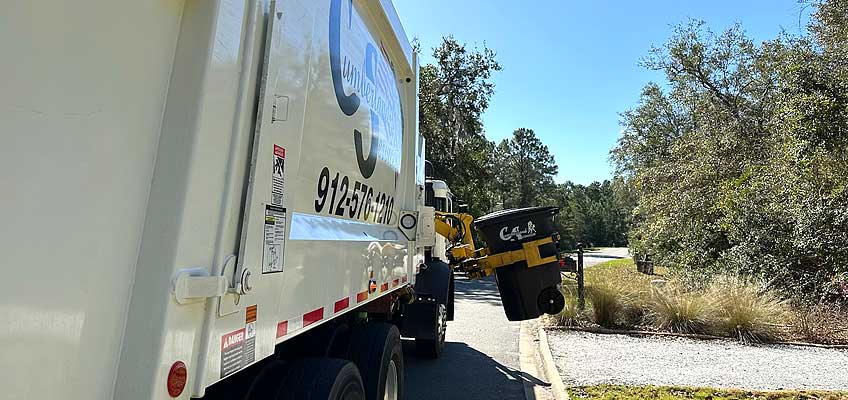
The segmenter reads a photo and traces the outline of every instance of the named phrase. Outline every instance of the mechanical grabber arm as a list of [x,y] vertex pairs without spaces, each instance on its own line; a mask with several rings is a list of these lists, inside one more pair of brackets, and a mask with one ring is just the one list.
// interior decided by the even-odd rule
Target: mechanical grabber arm
[[474,219],[470,214],[462,213],[455,213],[435,212],[435,231],[447,239],[448,243],[448,257],[452,268],[465,272],[472,278],[479,278],[492,275],[495,269],[524,261],[529,268],[555,262],[559,259],[559,234],[555,233],[550,236],[534,241],[523,243],[521,249],[492,254],[489,248],[476,249],[471,225]]

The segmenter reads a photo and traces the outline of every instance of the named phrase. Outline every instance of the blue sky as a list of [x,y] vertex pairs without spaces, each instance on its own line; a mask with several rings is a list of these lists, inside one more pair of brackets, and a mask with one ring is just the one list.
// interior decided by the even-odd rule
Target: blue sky
[[504,70],[494,76],[496,91],[484,119],[487,137],[498,142],[520,127],[532,128],[551,150],[560,168],[557,182],[571,181],[585,184],[613,176],[607,153],[615,144],[620,131],[619,113],[635,106],[642,87],[649,81],[662,82],[663,76],[659,73],[645,70],[637,65],[653,45],[662,45],[671,34],[672,26],[692,18],[703,19],[713,31],[719,31],[737,22],[741,23],[748,34],[757,41],[772,39],[783,29],[796,36],[803,31],[809,13],[795,0],[629,1],[517,0],[393,0],[408,36],[420,40],[424,63],[432,62],[431,49],[440,43],[442,35],[451,34],[471,47],[486,45],[497,53]]

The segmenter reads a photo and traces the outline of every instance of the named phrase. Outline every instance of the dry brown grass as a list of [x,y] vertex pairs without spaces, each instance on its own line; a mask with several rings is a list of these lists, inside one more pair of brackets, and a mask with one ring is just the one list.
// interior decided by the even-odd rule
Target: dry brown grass
[[568,285],[562,285],[561,290],[565,300],[565,304],[563,310],[553,317],[553,323],[558,326],[564,326],[569,327],[578,325],[578,319],[579,315],[577,295],[574,288]]
[[757,343],[776,339],[788,316],[788,304],[770,291],[761,291],[758,285],[744,280],[731,278],[723,278],[715,281],[707,291],[707,295],[716,300],[716,327],[719,333],[733,337],[745,343]]
[[715,303],[710,297],[698,292],[688,292],[680,284],[669,283],[661,287],[654,288],[645,305],[647,319],[655,329],[680,333],[707,333],[715,314]]
[[577,309],[576,289],[573,282],[563,284],[563,292],[566,298],[566,308],[552,320],[558,326],[575,326],[587,321],[609,328],[639,328],[680,333],[710,334],[731,337],[746,343],[772,341],[802,341],[825,344],[848,344],[848,309],[825,305],[809,307],[790,307],[788,303],[771,291],[764,291],[754,282],[724,277],[714,279],[711,284],[692,288],[671,277],[664,285],[653,287],[651,282],[658,277],[639,274],[630,260],[616,260],[588,268],[586,272],[587,313],[580,313]]
[[594,322],[599,325],[608,327],[621,326],[631,326],[642,321],[644,300],[650,291],[650,280],[637,272],[628,270],[623,270],[619,267],[612,268],[599,268],[586,275],[586,294],[591,307]]
[[790,328],[788,332],[791,339],[825,344],[848,344],[848,309],[829,304],[817,304],[812,306],[798,306],[794,308],[790,320]]

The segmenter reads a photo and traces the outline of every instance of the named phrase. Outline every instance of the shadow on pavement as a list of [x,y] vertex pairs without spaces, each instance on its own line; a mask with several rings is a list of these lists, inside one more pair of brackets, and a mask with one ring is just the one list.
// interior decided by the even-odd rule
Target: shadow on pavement
[[471,280],[461,275],[455,276],[455,294],[457,298],[467,302],[485,303],[501,307],[501,301],[500,296],[494,276],[481,279]]
[[447,341],[441,358],[436,360],[422,359],[415,356],[414,341],[405,339],[403,343],[404,350],[406,399],[411,400],[452,399],[524,399],[524,381],[536,386],[549,386],[549,384],[521,371],[509,368],[464,343]]

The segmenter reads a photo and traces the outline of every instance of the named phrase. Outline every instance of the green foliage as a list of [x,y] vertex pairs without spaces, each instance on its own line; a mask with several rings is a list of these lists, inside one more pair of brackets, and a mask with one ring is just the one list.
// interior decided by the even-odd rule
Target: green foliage
[[558,168],[547,146],[537,137],[532,129],[521,128],[514,131],[512,138],[503,140],[497,147],[496,161],[497,165],[496,171],[497,183],[504,208],[521,208],[540,205],[542,201],[554,188],[553,176],[557,173]]
[[848,3],[844,0],[814,1],[815,10],[809,36],[797,38],[784,36],[759,44],[752,43],[738,24],[717,35],[697,21],[680,26],[666,45],[653,51],[643,65],[666,73],[668,91],[653,83],[646,86],[637,107],[622,114],[623,133],[611,155],[619,177],[630,187],[635,203],[629,235],[630,246],[635,252],[652,254],[655,261],[693,276],[707,277],[718,274],[741,275],[757,278],[789,295],[803,297],[813,302],[823,300],[848,302],[848,91],[848,34]]
[[432,163],[435,176],[448,182],[454,194],[467,203],[472,214],[483,215],[494,207],[493,166],[494,143],[485,138],[481,118],[494,92],[494,85],[491,79],[493,73],[501,69],[494,52],[486,47],[481,50],[469,50],[449,35],[433,52],[436,63],[421,67],[419,78],[419,130],[427,140],[427,159]]
[[612,181],[595,182],[587,186],[567,182],[558,186],[551,198],[550,202],[560,207],[561,211],[559,216],[555,218],[556,225],[563,238],[563,244],[567,247],[574,247],[578,241],[587,245],[598,246],[623,246],[627,244],[626,234],[630,224],[630,216],[633,206],[633,200],[630,196],[629,189],[620,178]]

